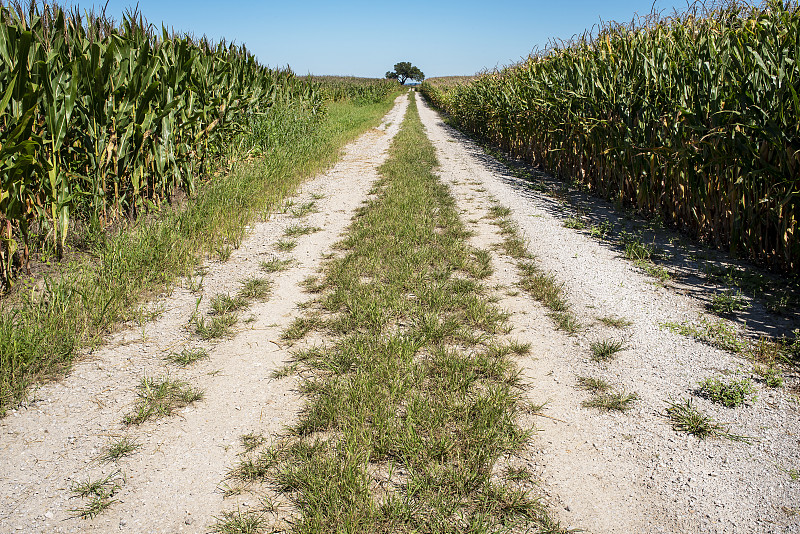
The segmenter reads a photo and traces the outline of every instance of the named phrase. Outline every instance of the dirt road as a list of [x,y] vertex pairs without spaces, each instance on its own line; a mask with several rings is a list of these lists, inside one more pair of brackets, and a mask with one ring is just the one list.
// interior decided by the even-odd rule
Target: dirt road
[[[701,302],[655,283],[607,244],[564,226],[565,206],[531,189],[440,120],[419,98],[421,117],[436,148],[443,181],[450,186],[477,247],[493,248],[494,276],[490,282],[501,305],[512,313],[513,335],[534,347],[530,357],[520,358],[532,402],[547,402],[543,413],[523,422],[540,428],[524,458],[541,479],[543,495],[563,524],[593,532],[800,532],[800,422],[798,401],[789,390],[758,387],[758,400],[743,408],[723,408],[692,394],[701,378],[722,373],[748,373],[742,359],[662,328],[664,323],[689,320],[702,311]],[[306,184],[284,211],[252,227],[250,235],[226,262],[208,262],[201,289],[197,279],[151,303],[161,316],[145,325],[132,325],[84,360],[61,382],[42,386],[28,403],[0,422],[0,532],[206,532],[223,511],[253,507],[257,498],[247,492],[225,498],[225,476],[241,451],[240,436],[250,433],[276,434],[293,421],[303,404],[294,379],[275,381],[270,376],[292,356],[280,337],[308,296],[302,291],[302,280],[315,273],[367,195],[408,103],[404,94],[380,126],[350,145],[339,164]],[[507,207],[541,266],[556,275],[584,327],[574,336],[558,331],[542,306],[515,287],[519,279],[515,264],[495,247],[503,238],[487,216],[495,202]],[[270,298],[243,313],[232,337],[216,343],[200,341],[189,327],[193,313],[206,314],[213,295],[234,293],[244,277],[259,275],[261,263],[275,258],[296,260],[288,270],[270,275],[274,284]],[[141,377],[168,376],[204,390],[204,399],[178,411],[174,416],[127,427],[121,419],[132,410]],[[750,442],[698,438],[675,432],[663,414],[668,401],[688,398],[737,433],[755,438]],[[576,386],[580,376],[600,377],[639,397],[629,412],[603,412],[581,406],[589,395]],[[92,520],[75,517],[85,500],[74,496],[74,484],[109,476],[118,487],[112,505]],[[105,464],[98,460],[108,442],[126,435],[142,446],[129,457]],[[625,348],[615,360],[600,364],[590,359],[590,343],[607,339],[622,339]],[[211,356],[184,369],[165,362],[163,357],[186,347],[205,347]],[[292,252],[278,250],[286,229],[298,223],[321,230],[297,238]],[[608,315],[625,319],[632,324],[621,330],[597,322]]]

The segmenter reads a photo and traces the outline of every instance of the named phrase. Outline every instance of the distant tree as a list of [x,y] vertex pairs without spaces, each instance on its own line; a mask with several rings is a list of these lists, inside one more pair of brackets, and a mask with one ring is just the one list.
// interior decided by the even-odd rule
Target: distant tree
[[424,74],[418,67],[414,66],[409,62],[399,62],[394,65],[394,71],[388,71],[385,76],[388,79],[397,79],[402,86],[409,78],[416,81],[422,81],[426,78]]

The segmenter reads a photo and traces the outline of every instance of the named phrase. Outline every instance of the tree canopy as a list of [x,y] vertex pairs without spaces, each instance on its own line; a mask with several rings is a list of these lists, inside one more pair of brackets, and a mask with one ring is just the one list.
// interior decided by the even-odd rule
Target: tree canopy
[[394,71],[388,71],[385,76],[388,79],[397,79],[402,86],[409,78],[416,81],[422,81],[426,78],[424,74],[418,67],[414,66],[409,62],[399,62],[394,65]]

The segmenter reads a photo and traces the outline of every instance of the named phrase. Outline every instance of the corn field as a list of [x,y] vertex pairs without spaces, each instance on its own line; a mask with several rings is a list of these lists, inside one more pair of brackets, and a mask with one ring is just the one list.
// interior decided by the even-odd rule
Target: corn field
[[650,216],[658,216],[709,243],[780,270],[797,272],[800,265],[800,23],[799,6],[777,0],[757,6],[732,3],[706,10],[694,10],[669,17],[652,16],[627,25],[609,24],[595,34],[551,47],[521,63],[498,72],[485,73],[469,83],[451,85],[423,82],[422,91],[433,104],[448,113],[461,127],[562,178],[578,181],[595,193]]
[[276,70],[261,66],[245,48],[156,30],[133,11],[119,24],[94,14],[66,10],[57,6],[0,2],[0,263],[0,286],[8,284],[15,269],[26,263],[33,228],[61,255],[73,221],[80,220],[102,227],[168,203],[179,189],[193,196],[201,178],[214,164],[231,136],[242,130],[253,116],[272,112],[274,108],[296,108],[298,113],[319,113],[325,110],[318,85],[295,77],[290,70]]
[[340,76],[313,76],[312,81],[319,84],[320,89],[326,100],[334,101],[349,100],[359,103],[365,104],[381,102],[391,93],[397,90],[397,84],[394,80]]

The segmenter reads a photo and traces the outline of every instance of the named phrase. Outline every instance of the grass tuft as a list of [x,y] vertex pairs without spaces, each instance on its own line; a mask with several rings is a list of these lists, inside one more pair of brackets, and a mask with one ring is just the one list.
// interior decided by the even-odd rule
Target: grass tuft
[[124,436],[123,436],[107,444],[103,451],[98,459],[102,463],[108,463],[117,461],[123,457],[130,455],[142,446],[134,439]]
[[137,388],[137,402],[134,412],[123,419],[124,424],[140,424],[151,418],[156,418],[171,415],[174,410],[184,407],[203,398],[202,390],[194,388],[181,381],[172,380],[168,377],[143,377]]
[[755,389],[751,381],[747,379],[725,381],[720,378],[707,378],[699,384],[698,394],[712,401],[727,407],[737,407],[741,405],[754,402],[756,399],[755,394]]
[[604,341],[592,342],[590,344],[590,349],[592,353],[592,358],[594,361],[601,362],[607,361],[615,357],[616,354],[626,349],[626,346],[624,342],[619,340],[602,340]]
[[725,438],[735,441],[740,441],[749,442],[752,438],[732,434],[727,431],[727,425],[714,421],[712,417],[705,414],[696,408],[692,403],[691,399],[687,399],[685,403],[677,402],[670,402],[666,412],[667,417],[670,419],[675,430],[688,433],[701,439],[705,439],[709,437],[718,437]]
[[183,366],[187,366],[198,361],[209,357],[208,351],[204,348],[184,349],[179,352],[173,352],[165,357],[166,360],[172,363]]

